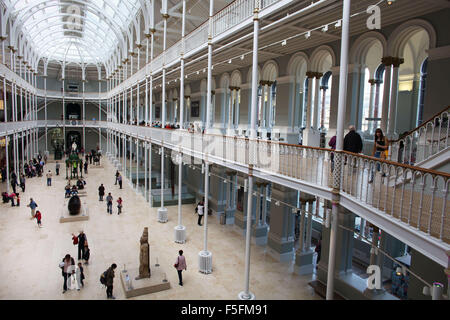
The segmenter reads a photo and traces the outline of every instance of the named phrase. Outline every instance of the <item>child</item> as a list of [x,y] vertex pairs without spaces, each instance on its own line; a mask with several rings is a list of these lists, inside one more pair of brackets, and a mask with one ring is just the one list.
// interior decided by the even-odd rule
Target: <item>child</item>
[[41,214],[39,210],[37,211],[36,212],[36,213],[34,217],[37,219],[37,223],[39,227],[42,227],[41,222]]
[[119,197],[117,201],[118,205],[117,208],[118,206],[118,214],[122,213],[121,212],[123,199],[122,201],[121,197]]
[[83,271],[82,263],[80,262],[78,262],[78,266],[76,270],[76,277],[78,286],[77,288],[78,292],[80,290],[80,286],[84,287],[84,285],[83,281],[85,278]]
[[90,249],[89,249],[87,241],[86,240],[84,249],[84,254],[83,259],[85,260],[85,264],[88,264],[88,262],[90,255]]

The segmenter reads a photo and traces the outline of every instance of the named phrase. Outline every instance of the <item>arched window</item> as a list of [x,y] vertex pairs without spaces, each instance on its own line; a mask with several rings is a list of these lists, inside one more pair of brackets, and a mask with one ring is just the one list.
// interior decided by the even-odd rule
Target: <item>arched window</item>
[[321,116],[321,126],[322,130],[326,130],[329,126],[330,118],[330,113],[331,93],[332,79],[331,77],[332,73],[331,71],[327,71],[323,76],[321,82],[322,97]]
[[[304,88],[304,92],[303,97],[304,97],[303,102],[302,115],[303,115],[300,126],[303,128],[305,128],[307,123],[307,115],[308,97],[308,93],[310,89],[309,87],[309,83],[308,78],[305,78]],[[311,89],[312,91],[312,88]]]

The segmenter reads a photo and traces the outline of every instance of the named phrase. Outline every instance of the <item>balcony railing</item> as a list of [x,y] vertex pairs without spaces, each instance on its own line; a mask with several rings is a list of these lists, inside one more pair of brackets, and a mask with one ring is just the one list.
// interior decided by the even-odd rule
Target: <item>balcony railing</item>
[[450,107],[448,107],[400,139],[391,142],[391,151],[390,160],[412,165],[418,164],[432,157],[441,151],[447,149],[449,146],[450,124],[449,119],[450,111]]

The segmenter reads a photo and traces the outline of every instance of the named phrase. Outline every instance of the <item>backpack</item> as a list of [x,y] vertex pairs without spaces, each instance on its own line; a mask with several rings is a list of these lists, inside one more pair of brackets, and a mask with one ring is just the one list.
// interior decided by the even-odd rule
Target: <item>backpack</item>
[[106,278],[108,270],[105,271],[105,273],[104,271],[100,277],[100,283],[106,286]]

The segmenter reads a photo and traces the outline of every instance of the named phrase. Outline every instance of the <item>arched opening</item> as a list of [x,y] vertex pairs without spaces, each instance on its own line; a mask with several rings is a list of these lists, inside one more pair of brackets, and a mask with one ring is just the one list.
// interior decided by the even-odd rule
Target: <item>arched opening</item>
[[66,108],[66,120],[80,120],[81,118],[81,108],[79,104],[77,103],[67,103]]
[[422,124],[423,120],[423,116],[424,102],[426,86],[427,74],[428,58],[426,58],[423,62],[422,64],[421,71],[420,83],[419,98],[418,113],[417,118],[417,122],[416,126],[418,126]]

